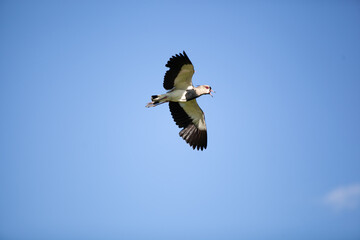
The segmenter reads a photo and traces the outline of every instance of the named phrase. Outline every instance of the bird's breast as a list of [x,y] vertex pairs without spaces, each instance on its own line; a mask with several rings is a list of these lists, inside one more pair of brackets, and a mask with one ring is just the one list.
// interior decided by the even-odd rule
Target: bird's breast
[[198,96],[194,89],[189,89],[191,90],[186,90],[185,97],[187,102],[188,101],[189,101],[198,97]]

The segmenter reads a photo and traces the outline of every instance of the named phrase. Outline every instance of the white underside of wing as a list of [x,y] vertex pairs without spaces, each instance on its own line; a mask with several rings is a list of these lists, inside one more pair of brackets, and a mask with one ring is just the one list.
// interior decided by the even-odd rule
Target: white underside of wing
[[192,122],[196,125],[199,130],[206,130],[206,126],[204,113],[203,112],[197,103],[196,99],[193,99],[193,100],[185,102],[181,102],[179,103],[180,105],[192,120]]
[[180,71],[174,81],[174,88],[177,89],[181,89],[185,90],[192,86],[192,77],[194,73],[194,68],[192,64],[186,64],[184,65],[183,65]]

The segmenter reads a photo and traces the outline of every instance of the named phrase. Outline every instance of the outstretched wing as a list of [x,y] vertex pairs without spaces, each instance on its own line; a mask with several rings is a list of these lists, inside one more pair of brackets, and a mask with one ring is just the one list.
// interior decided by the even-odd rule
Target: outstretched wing
[[203,112],[197,103],[195,99],[190,101],[182,103],[183,102],[169,102],[169,107],[173,118],[176,124],[182,129],[179,134],[189,145],[193,147],[193,149],[197,148],[197,150],[201,149],[202,150],[207,147],[207,132],[205,120],[205,116]]
[[171,57],[165,66],[169,68],[170,68],[166,73],[164,77],[163,87],[167,90],[170,90],[174,88],[186,90],[188,87],[192,86],[192,77],[194,73],[194,68],[190,60],[186,54],[184,50],[183,53],[176,54],[176,55]]

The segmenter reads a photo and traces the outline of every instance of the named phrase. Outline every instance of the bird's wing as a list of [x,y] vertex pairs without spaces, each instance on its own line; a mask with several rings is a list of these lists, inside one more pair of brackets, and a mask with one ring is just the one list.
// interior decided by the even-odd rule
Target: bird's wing
[[195,99],[190,101],[184,102],[169,102],[169,107],[173,118],[177,125],[182,129],[179,134],[189,145],[193,147],[193,149],[197,148],[197,150],[201,149],[202,150],[207,147],[207,130],[205,120],[205,116],[203,112],[197,103]]
[[166,73],[164,77],[163,87],[167,90],[170,90],[174,88],[178,89],[182,89],[185,90],[192,86],[192,77],[194,73],[194,68],[190,60],[186,54],[184,50],[183,53],[176,54],[176,55],[171,57],[165,66],[169,68],[170,68]]

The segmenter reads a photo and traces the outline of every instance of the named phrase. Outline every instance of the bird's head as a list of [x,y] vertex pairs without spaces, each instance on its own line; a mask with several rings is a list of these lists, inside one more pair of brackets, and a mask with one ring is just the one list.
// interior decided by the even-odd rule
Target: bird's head
[[215,93],[209,85],[202,85],[198,87],[201,93],[201,95],[206,94],[211,94],[209,95],[214,96],[210,93],[213,92]]

